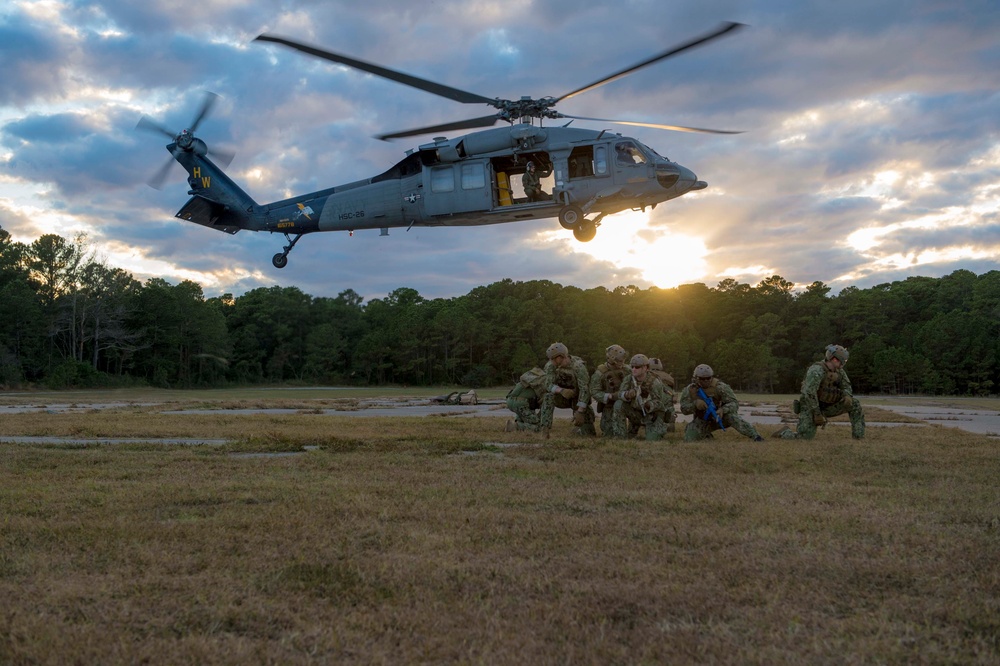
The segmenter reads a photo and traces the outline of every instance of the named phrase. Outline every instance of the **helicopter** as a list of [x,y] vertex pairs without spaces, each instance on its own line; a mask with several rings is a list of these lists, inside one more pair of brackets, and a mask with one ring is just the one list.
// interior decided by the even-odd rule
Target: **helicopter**
[[[439,136],[407,152],[404,158],[383,173],[361,180],[267,204],[258,204],[224,172],[233,154],[210,147],[194,134],[218,98],[209,92],[189,127],[176,134],[145,115],[136,128],[166,135],[172,142],[165,147],[172,157],[149,182],[158,190],[175,160],[187,171],[190,198],[174,217],[231,234],[244,230],[282,233],[287,243],[271,260],[277,269],[287,266],[288,255],[304,235],[324,231],[378,230],[386,237],[390,228],[486,225],[553,217],[580,242],[591,241],[605,216],[628,210],[641,210],[707,187],[691,170],[664,157],[640,141],[606,129],[596,130],[568,126],[575,120],[714,134],[738,134],[733,131],[567,115],[555,110],[556,104],[621,78],[647,66],[705,44],[744,26],[730,21],[709,32],[561,96],[510,100],[482,96],[278,36],[260,34],[254,41],[277,44],[462,103],[490,105],[497,111],[486,116],[376,136],[384,140],[470,129],[479,130],[453,138]],[[542,192],[524,190],[523,175],[532,168],[541,179]],[[566,124],[545,126],[543,122],[566,119]],[[503,121],[506,127],[491,127]]]

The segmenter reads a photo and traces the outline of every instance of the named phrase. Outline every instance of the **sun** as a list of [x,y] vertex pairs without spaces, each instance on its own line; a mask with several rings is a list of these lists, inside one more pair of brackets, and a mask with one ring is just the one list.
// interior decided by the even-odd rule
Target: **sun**
[[571,246],[573,252],[584,254],[599,260],[608,262],[619,268],[631,268],[641,272],[643,279],[660,288],[670,288],[697,280],[706,275],[708,268],[706,258],[708,251],[702,239],[682,234],[663,228],[649,228],[649,213],[630,211],[606,217],[594,241],[587,243],[574,242]]

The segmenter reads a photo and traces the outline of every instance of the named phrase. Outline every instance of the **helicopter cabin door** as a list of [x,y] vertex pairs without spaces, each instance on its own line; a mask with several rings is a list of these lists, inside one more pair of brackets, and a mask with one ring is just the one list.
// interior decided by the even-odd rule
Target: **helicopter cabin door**
[[432,216],[475,211],[485,211],[491,208],[492,191],[488,160],[466,160],[457,163],[431,166],[423,168],[424,180],[424,207],[425,213]]

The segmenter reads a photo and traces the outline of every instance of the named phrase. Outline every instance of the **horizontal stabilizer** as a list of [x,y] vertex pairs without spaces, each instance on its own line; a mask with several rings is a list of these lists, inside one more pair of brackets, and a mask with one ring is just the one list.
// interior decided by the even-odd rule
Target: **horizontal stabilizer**
[[180,219],[192,222],[230,234],[234,234],[241,229],[241,216],[230,210],[224,205],[210,201],[200,196],[193,196],[174,216]]

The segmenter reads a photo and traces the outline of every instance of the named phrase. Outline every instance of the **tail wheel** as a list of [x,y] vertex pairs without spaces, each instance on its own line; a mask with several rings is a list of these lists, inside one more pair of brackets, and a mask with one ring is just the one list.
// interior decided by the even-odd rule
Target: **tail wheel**
[[559,223],[564,229],[573,230],[584,218],[584,213],[580,207],[572,204],[563,207],[558,214]]
[[581,242],[589,242],[596,236],[597,228],[596,224],[592,221],[582,218],[581,217],[581,222],[574,227],[573,230],[574,237]]

